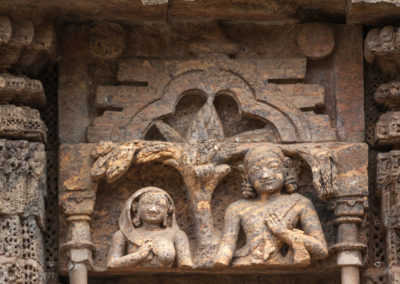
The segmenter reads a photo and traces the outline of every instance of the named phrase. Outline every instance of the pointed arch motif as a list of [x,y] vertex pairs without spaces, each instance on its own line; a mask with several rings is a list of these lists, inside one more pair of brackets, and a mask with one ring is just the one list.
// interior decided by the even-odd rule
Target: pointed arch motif
[[[175,112],[175,108],[181,97],[189,91],[196,90],[204,94],[207,98],[207,103],[209,107],[215,110],[212,102],[216,94],[223,92],[233,97],[238,104],[239,108],[239,112],[243,115],[251,116],[271,124],[275,129],[280,142],[286,143],[297,142],[306,142],[312,140],[311,133],[307,119],[300,110],[289,102],[269,95],[268,92],[261,94],[256,94],[254,90],[247,81],[237,74],[224,70],[211,69],[207,70],[199,70],[187,71],[177,76],[156,91],[160,93],[161,99],[154,102],[144,108],[134,116],[121,116],[127,118],[125,121],[114,126],[125,130],[125,141],[135,139],[143,139],[146,133],[155,122],[160,119]],[[114,128],[112,133],[116,132],[120,136],[120,131]],[[126,108],[122,112],[129,112],[130,108]]]

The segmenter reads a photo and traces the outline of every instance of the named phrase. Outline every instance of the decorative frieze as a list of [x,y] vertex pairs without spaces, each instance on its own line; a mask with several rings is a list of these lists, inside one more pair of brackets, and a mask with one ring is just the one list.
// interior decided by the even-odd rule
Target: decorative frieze
[[42,233],[45,227],[45,217],[44,198],[46,194],[46,164],[44,144],[25,141],[13,141],[1,139],[0,144],[0,247],[0,279],[7,283],[46,283],[43,270],[44,264],[44,247]]
[[31,141],[42,142],[46,143],[46,133],[47,129],[44,123],[40,118],[40,115],[38,110],[27,107],[19,107],[12,105],[0,105],[0,137],[16,139],[25,139]]
[[10,74],[4,73],[0,75],[0,104],[8,104],[27,105],[33,107],[38,107],[40,108],[44,106],[46,102],[46,98],[42,84],[39,80],[34,80],[24,76],[14,76]]

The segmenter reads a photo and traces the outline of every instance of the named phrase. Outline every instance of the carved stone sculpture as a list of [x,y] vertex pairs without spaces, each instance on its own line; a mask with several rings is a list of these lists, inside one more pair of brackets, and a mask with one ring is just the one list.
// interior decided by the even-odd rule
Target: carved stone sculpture
[[32,141],[39,142],[46,142],[46,133],[47,129],[44,123],[40,118],[39,110],[24,106],[20,107],[12,105],[0,105],[0,133],[1,137],[7,138],[11,139],[22,138]]
[[43,270],[44,264],[44,250],[42,232],[45,226],[44,215],[44,197],[46,193],[46,181],[45,168],[46,164],[44,146],[43,144],[21,140],[15,141],[0,139],[0,283],[45,283]]
[[147,187],[139,190],[132,195],[126,202],[119,218],[119,230],[113,236],[107,264],[108,268],[127,267],[172,267],[176,258],[178,267],[193,267],[188,239],[185,233],[180,230],[176,222],[175,211],[175,207],[171,197],[164,190],[154,187]]
[[376,89],[374,96],[375,101],[380,104],[384,105],[390,110],[380,115],[378,120],[376,124],[375,135],[375,140],[378,145],[390,145],[400,142],[400,113],[398,110],[400,104],[399,100],[400,96],[399,86],[399,82],[393,81],[386,84],[383,84]]
[[[296,188],[290,185],[291,180],[285,179],[285,173],[284,162],[286,158],[281,151],[270,146],[259,146],[248,151],[244,159],[245,174],[249,181],[244,183],[243,194],[246,198],[235,202],[227,209],[222,240],[214,262],[215,266],[228,266],[232,260],[233,265],[276,264],[280,265],[287,264],[305,265],[310,263],[310,255],[316,259],[328,257],[327,247],[317,213],[309,199],[297,193],[282,194],[281,190],[287,185],[289,192]],[[246,243],[242,248],[235,250],[239,233],[241,226],[246,236]],[[302,230],[296,228],[300,222]],[[288,245],[288,250],[284,250],[284,245]]]
[[[395,276],[399,277],[398,266],[399,268],[399,252],[397,248],[400,243],[400,237],[399,233],[400,223],[400,205],[399,174],[399,168],[400,150],[394,150],[387,153],[379,153],[377,158],[378,162],[377,167],[377,186],[378,193],[381,197],[381,217],[384,228],[386,232],[386,251],[387,259],[386,263],[389,268],[388,274],[389,278]],[[389,282],[393,284],[397,282]]]
[[382,28],[376,28],[369,31],[364,44],[364,52],[365,60],[369,63],[375,63],[384,73],[391,74],[395,74],[398,70],[400,63],[400,59],[398,55],[399,51],[400,31],[397,26],[386,26]]
[[[336,251],[330,251],[328,259],[316,265],[338,272],[337,265],[352,269],[357,274],[361,263],[361,251],[364,247],[358,246],[358,218],[346,218],[355,214],[363,215],[363,202],[367,193],[366,148],[363,144],[343,143],[360,141],[364,137],[362,112],[348,110],[361,105],[362,92],[356,91],[350,103],[348,94],[351,86],[363,84],[357,68],[361,62],[360,47],[351,46],[340,34],[344,32],[352,39],[361,38],[360,30],[343,31],[336,26],[328,36],[331,40],[322,52],[305,38],[305,50],[298,51],[298,26],[291,38],[297,50],[281,56],[277,52],[264,57],[262,52],[249,55],[232,33],[228,36],[238,47],[239,54],[213,54],[212,61],[205,53],[212,53],[212,48],[199,55],[204,40],[199,37],[187,39],[196,43],[189,56],[137,56],[134,47],[143,43],[140,30],[132,34],[132,26],[127,25],[126,51],[112,58],[87,56],[96,45],[88,45],[87,50],[78,53],[82,61],[63,70],[60,105],[70,105],[73,100],[75,106],[60,108],[60,186],[60,204],[64,210],[66,226],[61,242],[68,258],[61,254],[63,271],[69,270],[71,279],[84,279],[89,270],[92,276],[130,274],[146,271],[176,272],[173,257],[161,258],[157,253],[158,235],[169,242],[168,251],[174,249],[179,267],[179,254],[173,238],[167,232],[174,227],[163,227],[163,218],[159,219],[154,231],[149,231],[138,211],[146,198],[151,203],[164,197],[139,196],[132,199],[132,191],[150,185],[165,189],[174,199],[180,228],[188,235],[195,269],[212,269],[214,264],[226,266],[246,265],[236,272],[253,271],[264,273],[265,266],[276,266],[280,269],[290,271],[327,256],[328,246],[340,245]],[[266,166],[265,160],[276,158],[281,178],[270,198],[252,197],[253,191],[245,190],[248,199],[241,198],[239,165],[244,158],[250,184],[257,190],[249,165]],[[249,214],[259,210],[264,214],[236,224],[237,236],[229,241],[239,250],[232,249],[227,261],[218,263],[225,240],[223,214],[228,211],[239,219],[240,206],[247,206]],[[121,207],[127,212],[125,221],[134,233],[124,233],[123,226],[116,223]],[[334,263],[335,254],[342,255],[354,250],[356,255],[351,261]],[[338,75],[326,84],[322,70],[333,70]],[[327,210],[326,201],[338,201],[334,213]],[[77,60],[71,43],[71,54],[63,58]],[[73,256],[77,252],[86,250],[86,258]],[[241,228],[246,235],[246,246],[240,232]],[[93,95],[88,102],[81,100],[89,94]],[[294,177],[300,176],[296,189]],[[228,267],[225,271],[232,272],[237,269]],[[81,70],[89,77],[81,77]],[[347,204],[350,210],[342,212]],[[350,47],[342,54],[343,47]],[[356,120],[353,114],[362,117]]]

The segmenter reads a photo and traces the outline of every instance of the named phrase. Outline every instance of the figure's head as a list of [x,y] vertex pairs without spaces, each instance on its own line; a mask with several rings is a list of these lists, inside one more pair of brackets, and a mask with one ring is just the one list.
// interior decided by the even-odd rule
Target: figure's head
[[132,211],[132,221],[134,226],[137,227],[145,223],[153,225],[159,225],[163,227],[171,226],[171,216],[174,211],[174,205],[171,198],[166,192],[161,189],[154,187],[147,187],[135,193],[135,197],[132,201],[131,209]]
[[245,184],[242,189],[243,195],[247,198],[255,197],[257,195],[266,194],[273,194],[279,192],[284,185],[288,185],[289,180],[287,177],[287,170],[285,167],[288,162],[288,158],[284,155],[280,149],[271,145],[263,145],[250,149],[246,154],[243,161],[244,171],[246,178]]

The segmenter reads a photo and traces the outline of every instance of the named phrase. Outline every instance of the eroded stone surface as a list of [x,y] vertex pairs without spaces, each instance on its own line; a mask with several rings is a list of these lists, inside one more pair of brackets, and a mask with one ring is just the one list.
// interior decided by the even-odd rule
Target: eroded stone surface
[[389,24],[395,24],[398,20],[400,16],[400,3],[396,0],[351,0],[349,4],[349,9],[347,13],[347,22],[351,24],[362,24],[370,26],[375,26]]
[[4,73],[0,75],[0,103],[5,104],[9,104],[9,103],[26,105],[34,107],[42,107],[46,104],[46,99],[44,91],[42,84],[39,80],[34,80],[27,77],[21,76],[13,76],[10,74]]
[[1,139],[0,145],[0,185],[0,280],[6,283],[45,283],[44,266],[44,246],[42,232],[45,228],[44,213],[45,215],[44,200],[46,193],[46,177],[45,173],[46,163],[44,144],[24,141],[13,141]]
[[47,129],[44,123],[40,118],[38,110],[27,107],[19,107],[12,105],[0,105],[0,133],[1,137],[17,139],[15,138],[30,140],[28,141],[46,142],[46,133]]
[[[94,230],[92,238],[98,250],[95,256],[94,263],[104,267],[112,235],[118,229],[116,221],[120,213],[118,207],[110,207],[103,203],[108,198],[106,192],[112,191],[121,206],[134,191],[129,184],[136,183],[146,185],[146,175],[160,186],[166,186],[167,192],[176,196],[177,204],[177,222],[188,235],[194,256],[195,263],[206,265],[213,261],[209,257],[212,249],[217,249],[219,242],[219,232],[223,227],[222,215],[215,215],[216,211],[223,214],[229,204],[240,198],[240,176],[233,164],[218,164],[225,160],[228,161],[232,157],[256,146],[255,144],[239,144],[232,148],[231,144],[221,147],[218,143],[214,146],[209,145],[208,149],[214,149],[215,157],[207,155],[202,158],[201,149],[194,157],[193,145],[186,149],[178,144],[173,144],[165,142],[138,142],[119,144],[106,143],[95,148],[93,155],[98,158],[92,170],[92,176],[97,179],[103,176],[107,178],[112,182],[106,189],[100,186],[97,199],[99,211],[94,210],[97,221],[93,224],[94,228],[104,227],[104,222],[110,224],[107,230]],[[313,167],[314,185],[320,189],[319,196],[340,196],[345,199],[337,209],[338,214],[343,211],[354,195],[365,196],[367,192],[366,161],[365,146],[332,144],[323,149],[321,144],[313,146],[284,146],[282,151],[291,157],[297,153],[302,153],[304,161]],[[82,168],[71,171],[74,167],[64,162],[73,160],[76,165],[80,164],[81,159],[88,159],[89,151],[81,151],[89,148],[83,144],[79,147],[63,146],[62,171],[65,175],[63,180],[78,180],[90,173]],[[189,211],[188,202],[184,200],[184,196],[177,195],[183,185],[180,180],[177,184],[177,177],[168,182],[169,175],[164,175],[161,169],[151,174],[145,172],[152,167],[151,161],[161,161],[179,170],[182,174],[190,197],[191,207],[193,211]],[[230,193],[222,199],[212,200],[213,192],[218,196],[224,191],[218,183],[224,181],[226,175],[238,181],[235,192]],[[82,204],[82,210],[71,214],[91,214],[84,209],[87,200],[94,200],[94,196],[89,197],[89,191],[74,191],[77,200],[82,199],[76,205]],[[67,193],[60,196],[61,204],[74,204]],[[334,166],[339,171],[332,177],[330,157],[334,157],[335,162]],[[304,192],[303,181],[298,180],[300,184],[298,189],[300,193]],[[82,153],[74,158],[70,155],[75,152]],[[207,187],[207,192],[201,193],[200,188]],[[328,233],[328,243],[333,244],[331,238]],[[323,223],[324,230],[329,230],[327,224]],[[212,164],[207,164],[207,159],[211,159]],[[228,172],[233,165],[232,175]],[[356,176],[354,169],[360,169]],[[360,157],[356,162],[353,157]],[[302,160],[293,159],[296,163]],[[134,167],[137,163],[143,166]],[[132,167],[136,168],[134,174]],[[197,255],[200,251],[205,253]],[[61,191],[65,191],[64,185]],[[114,215],[114,219],[108,217]],[[142,181],[138,182],[137,177]],[[214,232],[212,236],[208,234]]]
[[386,26],[382,28],[376,28],[369,31],[365,40],[364,46],[365,60],[369,63],[374,63],[385,73],[394,75],[398,70],[398,66],[400,65],[399,50],[400,33],[397,26]]
[[170,268],[176,263],[178,267],[192,268],[193,266],[188,238],[184,232],[180,230],[176,220],[175,206],[172,198],[164,190],[154,187],[146,187],[135,192],[126,202],[121,211],[119,222],[119,230],[113,236],[108,257],[107,264],[107,268],[131,268],[136,267],[153,268]]
[[[247,60],[234,60],[219,58],[211,62],[207,60],[177,61],[156,61],[140,60],[124,61],[120,63],[118,77],[120,81],[129,82],[145,83],[149,86],[104,87],[98,89],[97,100],[102,108],[106,106],[110,110],[116,107],[123,108],[121,112],[109,111],[94,120],[93,125],[88,130],[88,140],[93,143],[102,140],[122,141],[128,139],[137,139],[144,138],[152,123],[160,118],[174,115],[174,106],[178,104],[183,93],[192,98],[197,92],[208,98],[191,123],[209,123],[204,120],[209,118],[217,123],[214,128],[219,134],[214,133],[209,135],[191,132],[191,125],[186,131],[196,136],[205,136],[199,139],[205,141],[212,136],[216,139],[223,139],[224,135],[218,112],[215,108],[215,101],[219,94],[225,93],[237,102],[237,107],[242,114],[263,120],[268,120],[274,125],[278,141],[312,141],[335,140],[335,135],[327,120],[321,119],[323,115],[306,115],[300,110],[312,110],[317,106],[322,107],[324,89],[318,86],[302,84],[281,86],[274,84],[268,84],[268,79],[290,79],[301,78],[305,76],[305,59]],[[323,125],[325,131],[323,135],[316,131],[317,125]],[[191,137],[186,135],[185,140],[190,141]],[[284,117],[281,113],[285,113],[289,118]],[[193,125],[198,129],[203,129],[197,125]],[[147,91],[153,95],[146,96]],[[160,130],[166,132],[167,128]]]

